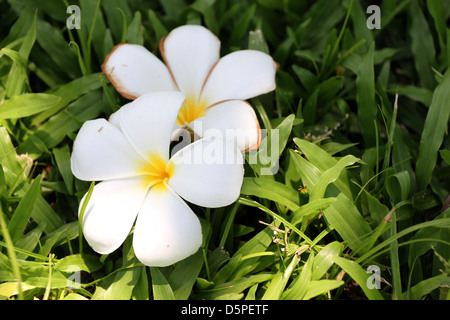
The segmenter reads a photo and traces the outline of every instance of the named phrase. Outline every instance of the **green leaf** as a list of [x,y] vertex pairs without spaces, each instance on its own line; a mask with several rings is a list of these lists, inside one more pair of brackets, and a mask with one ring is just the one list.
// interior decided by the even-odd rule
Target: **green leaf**
[[390,196],[393,203],[398,203],[398,202],[407,200],[409,194],[411,182],[410,184],[410,177],[408,171],[403,171],[395,174],[391,175],[387,178],[386,185],[386,189]]
[[168,31],[165,27],[160,20],[158,16],[153,10],[149,10],[148,13],[150,22],[154,31],[156,35],[156,43],[158,43],[159,44],[162,38],[168,35]]
[[10,177],[9,172],[16,175],[22,171],[22,167],[19,161],[18,162],[16,151],[14,146],[12,143],[11,138],[6,128],[0,125],[0,163],[4,169],[5,178],[7,181],[8,185],[10,185],[8,177]]
[[309,70],[300,67],[296,65],[292,65],[293,70],[298,77],[305,89],[310,92],[314,91],[318,84],[318,77],[313,73]]
[[159,269],[160,268],[154,267],[150,267],[150,270],[152,282],[153,296],[154,300],[175,300],[174,292],[173,291],[169,283]]
[[315,257],[314,262],[312,269],[313,271],[311,277],[312,280],[319,280],[328,270],[334,263],[332,259],[333,256],[340,256],[344,248],[342,244],[336,241],[335,241],[328,244],[323,248],[320,251]]
[[133,19],[129,25],[128,28],[127,43],[129,43],[143,45],[144,41],[143,36],[143,30],[141,22],[141,14],[138,10],[135,14]]
[[444,149],[439,151],[441,157],[449,166],[450,164],[450,150],[446,150]]
[[357,145],[357,143],[341,144],[342,143],[333,142],[329,142],[322,145],[322,149],[324,150],[331,155],[341,152],[349,148]]
[[181,261],[176,264],[174,269],[171,273],[168,282],[173,291],[174,298],[177,300],[187,300],[192,292],[192,288],[195,283],[200,272],[204,262],[203,257],[201,250],[200,249],[197,253]]
[[34,208],[36,199],[38,194],[40,194],[40,184],[41,178],[39,175],[33,182],[31,186],[28,190],[25,195],[20,202],[17,208],[12,217],[8,227],[12,240],[15,242],[21,238],[22,238],[26,227],[29,221],[28,221],[31,216],[33,208]]
[[439,41],[440,45],[440,47],[444,49],[445,48],[446,30],[447,29],[446,25],[445,10],[443,5],[443,1],[439,0],[440,1],[427,0],[427,5],[428,9],[434,20],[435,24],[435,28],[438,34]]
[[[11,297],[19,294],[18,286],[18,282],[6,282],[1,284],[0,285],[0,301],[2,298],[2,296],[7,298],[11,298]],[[30,290],[34,288],[35,288],[35,286],[22,283],[20,288],[24,291]]]
[[392,236],[385,240],[381,243],[377,245],[373,248],[366,252],[357,259],[357,262],[360,263],[365,262],[368,258],[373,258],[376,252],[389,245],[394,241],[408,234],[428,227],[441,228],[450,228],[450,218],[436,218],[434,220],[416,224],[397,232],[395,236]]
[[349,166],[355,163],[359,159],[351,155],[349,155],[342,158],[332,167],[327,170],[322,174],[312,190],[310,194],[310,201],[318,200],[318,199],[322,198],[325,194],[326,189],[330,183],[332,183],[338,179],[345,167]]
[[442,286],[450,286],[450,277],[445,273],[434,277],[426,279],[417,284],[409,290],[408,295],[409,300],[420,300],[426,295],[430,293],[434,290]]
[[224,283],[225,282],[229,279],[230,279],[234,272],[237,270],[241,263],[242,258],[242,254],[235,253],[233,256],[224,267],[219,270],[216,274],[213,279],[213,283],[220,284]]
[[[431,89],[435,86],[436,81],[435,81],[432,68],[436,66],[436,60],[435,62],[436,53],[433,38],[426,18],[417,0],[412,0],[410,3],[410,8],[409,13],[411,20],[409,31],[409,34],[411,38],[411,51],[414,57],[414,62],[417,73],[419,75],[418,79],[423,87]],[[423,50],[423,48],[427,48],[427,50]]]
[[230,36],[230,43],[234,45],[238,45],[241,39],[245,37],[246,33],[248,33],[249,25],[254,15],[256,8],[256,4],[253,4],[250,6],[240,16],[236,18],[236,24],[235,29],[234,27]]
[[41,222],[41,224],[32,230],[27,232],[27,234],[17,241],[16,240],[15,245],[16,249],[21,249],[24,251],[22,252],[17,251],[17,258],[24,260],[28,257],[34,255],[32,252],[39,243],[43,231],[45,226],[45,222]]
[[8,56],[15,64],[20,70],[21,74],[21,76],[26,77],[27,63],[27,62],[23,56],[17,51],[6,48],[4,48],[0,50],[0,57],[3,55]]
[[106,32],[106,27],[102,12],[100,9],[100,1],[82,0],[80,1],[81,29],[76,29],[80,39],[81,46],[83,50],[84,60],[87,67],[88,73],[91,73],[91,65],[93,61],[91,61],[91,44],[101,64],[103,62],[105,57],[104,53],[105,49],[104,44],[104,40]]
[[[113,37],[116,43],[120,43],[123,38],[127,36],[123,34],[123,24],[127,25],[127,21],[130,21],[132,18],[132,13],[127,1],[125,0],[111,0],[107,1],[101,1],[102,8]],[[122,20],[125,18],[125,21]]]
[[324,198],[322,199],[318,199],[311,201],[307,202],[309,203],[303,205],[296,210],[292,213],[291,224],[295,225],[302,221],[304,217],[307,217],[312,214],[321,212],[327,208],[333,203],[336,201],[336,198]]
[[319,179],[321,172],[319,169],[309,162],[299,154],[294,151],[289,149],[290,156],[301,179],[303,184],[307,187],[308,190],[312,190]]
[[215,34],[217,34],[219,28],[215,11],[213,7],[215,0],[196,0],[190,7],[195,10],[201,13],[203,16],[206,26]]
[[129,237],[125,240],[123,247],[122,268],[119,269],[112,279],[106,279],[105,284],[107,289],[101,289],[93,295],[93,299],[112,300],[128,300],[132,297],[133,290],[141,275],[142,266],[136,266],[138,262],[131,245],[132,239],[133,238]]
[[57,166],[61,175],[63,179],[69,194],[73,194],[74,190],[73,189],[73,176],[71,168],[70,151],[68,145],[64,145],[63,147],[54,149],[53,152]]
[[147,272],[147,268],[141,268],[141,273],[138,281],[133,289],[132,298],[136,300],[149,300],[149,284]]
[[[207,300],[220,299],[229,299],[229,297],[237,297],[241,298],[241,293],[246,289],[256,284],[265,282],[270,280],[274,277],[273,274],[263,272],[258,274],[257,274],[246,277],[241,277],[236,279],[216,286],[212,288],[203,290],[199,290],[198,294],[193,297],[196,299],[203,299]],[[238,296],[235,294],[239,294]]]
[[34,19],[35,11],[29,6],[25,6],[18,17],[17,21],[10,27],[8,35],[0,43],[0,48],[3,48],[9,45],[15,41],[19,40],[23,41],[24,38],[29,32],[32,27],[33,23],[35,23]]
[[[312,190],[321,174],[337,164],[338,160],[320,147],[320,146],[302,139],[294,138],[294,143],[297,145],[307,158],[310,164],[303,163],[303,175],[308,176],[309,184],[305,183],[310,191]],[[333,183],[338,190],[346,195],[349,199],[353,198],[348,176],[346,171],[343,171],[337,180]],[[297,160],[301,157],[297,153]],[[313,170],[313,173],[308,171]]]
[[299,199],[298,192],[292,189],[281,183],[271,179],[262,177],[245,177],[241,189],[241,193],[245,195],[254,196],[271,200],[276,202],[286,207],[290,210],[294,211],[299,208]]
[[248,49],[252,50],[256,50],[269,54],[269,49],[267,44],[264,38],[263,32],[262,31],[258,29],[259,30],[251,31],[249,33],[249,42]]
[[5,220],[3,211],[0,205],[0,229],[2,233],[2,236],[6,243],[7,252],[8,254],[8,258],[5,264],[8,268],[11,267],[13,276],[14,276],[14,280],[18,282],[18,286],[17,286],[19,298],[21,299],[23,298],[21,284],[23,277],[22,271],[20,269],[12,240],[9,233],[7,224]]
[[425,190],[430,181],[433,171],[436,165],[437,157],[437,153],[443,141],[450,113],[450,109],[448,106],[448,101],[450,101],[450,68],[444,75],[442,82],[438,85],[433,94],[433,98],[425,121],[425,125],[422,133],[419,150],[419,154],[416,165],[416,176],[418,185],[420,189]]
[[[71,102],[75,100],[81,96],[97,89],[101,88],[100,73],[97,73],[78,78],[68,83],[52,89],[46,93],[51,94],[61,97],[61,100],[56,105],[39,115],[33,118],[32,125],[37,125],[41,123],[58,112],[65,107]],[[84,110],[85,109],[90,109],[85,106]],[[88,106],[92,107],[91,105]]]
[[36,34],[39,47],[42,48],[57,68],[61,69],[65,75],[69,77],[69,79],[75,79],[81,75],[80,71],[78,67],[78,63],[77,54],[68,46],[68,42],[64,37],[60,29],[51,25],[49,22],[39,19],[37,21],[37,32]]
[[55,264],[55,268],[63,272],[73,272],[72,267],[76,266],[80,271],[84,271],[92,273],[100,269],[103,265],[98,257],[96,256],[84,254],[77,254],[75,255],[69,255],[61,259]]
[[335,229],[350,248],[359,252],[365,249],[360,247],[360,245],[365,238],[370,235],[372,231],[370,227],[361,215],[353,202],[347,198],[342,193],[337,197],[337,201],[328,207],[323,213],[330,226],[331,226]]
[[278,300],[283,292],[293,272],[300,260],[300,257],[296,254],[294,254],[292,259],[288,266],[285,270],[279,270],[270,283],[262,299],[263,300]]
[[[86,94],[71,104],[64,110],[62,110],[49,120],[40,126],[40,130],[36,131],[30,135],[30,139],[25,141],[19,145],[18,152],[21,153],[28,153],[32,158],[36,158],[44,152],[43,148],[37,145],[31,138],[32,137],[42,142],[45,148],[53,148],[58,144],[70,133],[77,131],[81,126],[83,122],[98,116],[103,109],[103,104],[101,98],[101,93],[98,91],[94,91]],[[85,107],[89,105],[89,109]]]
[[[42,245],[39,252],[42,255],[47,256],[51,252],[52,248],[56,246],[78,237],[78,221],[74,221],[69,223],[63,224],[61,220],[60,221],[61,223],[59,227],[55,228],[52,224],[52,228],[48,227],[43,231],[46,232],[46,236],[41,239]],[[47,223],[51,222],[50,219],[46,219],[44,218]],[[52,231],[44,231],[48,229]],[[44,199],[42,200],[46,203]]]
[[[261,261],[261,257],[260,256],[241,261],[242,257],[261,252],[265,252],[272,242],[273,234],[273,229],[266,227],[256,235],[245,243],[245,244],[236,251],[231,259],[224,267],[219,270],[213,279],[213,282],[217,284],[221,284],[231,279],[235,279],[248,273],[255,269]],[[279,222],[274,220],[273,224],[275,227],[279,227]]]
[[41,112],[53,107],[61,101],[61,97],[54,95],[50,94],[38,93],[30,93],[16,96],[6,100],[0,107],[0,119],[12,119],[21,118],[29,116],[34,115]]
[[256,175],[271,176],[277,172],[279,168],[279,158],[287,144],[295,118],[295,114],[291,114],[279,125],[274,129],[268,130],[268,136],[261,141],[259,149],[256,151],[252,150],[248,156],[248,161]]
[[353,261],[340,257],[336,256],[332,256],[331,259],[343,269],[355,282],[359,284],[359,286],[363,291],[369,300],[384,300],[383,296],[380,293],[377,289],[371,289],[367,286],[367,282],[370,276],[370,274],[365,271],[359,264]]
[[367,16],[365,12],[366,7],[364,9],[359,1],[352,1],[353,6],[351,13],[351,17],[353,24],[353,31],[355,34],[355,43],[359,40],[364,39],[365,43],[361,51],[364,51],[364,49],[368,49],[374,43],[374,39],[373,32],[368,28],[366,24],[367,20]]
[[291,300],[302,300],[307,291],[307,287],[310,283],[313,270],[314,258],[314,254],[311,253],[303,267],[300,273],[294,280],[289,288],[285,292],[281,297],[282,299]]
[[51,289],[64,288],[67,286],[68,280],[63,273],[55,270],[51,270],[51,277],[50,274],[50,269],[47,267],[36,267],[32,268],[22,269],[23,282],[28,285],[41,288],[47,288]]
[[[7,81],[5,86],[6,92],[6,97],[11,97],[22,94],[26,90],[25,86],[28,85],[28,78],[26,72],[26,67],[22,66],[15,61],[9,73]],[[23,62],[27,62],[32,48],[35,42],[36,38],[36,18],[37,12],[35,12],[32,24],[25,37],[18,52]]]
[[[390,243],[390,257],[392,277],[393,293],[393,298],[402,300],[402,290],[400,270],[399,249],[398,242],[399,241],[395,240]],[[394,238],[397,233],[397,223],[396,216],[395,212],[392,216],[391,221],[390,236]]]
[[[54,231],[58,228],[63,226],[63,223],[60,217],[52,208],[42,195],[38,194],[36,199],[34,205],[31,215],[31,217],[35,222],[44,227],[44,232],[48,235]],[[22,189],[20,189],[17,193],[18,196],[23,197],[29,189],[31,187],[27,184],[24,184]]]
[[423,87],[409,86],[402,86],[388,91],[391,93],[395,93],[397,92],[400,96],[404,96],[409,98],[412,100],[420,102],[426,106],[429,107],[431,103],[432,99],[433,92],[429,89]]
[[79,294],[75,293],[71,292],[73,293],[70,293],[66,296],[65,296],[63,300],[87,300],[89,299]]
[[309,300],[315,297],[328,292],[336,289],[343,285],[344,285],[344,281],[332,280],[322,280],[318,281],[310,281],[307,286],[305,296],[304,294],[303,300]]
[[379,131],[377,119],[377,106],[375,100],[375,86],[374,63],[373,59],[375,43],[370,46],[370,49],[363,59],[359,67],[356,82],[357,93],[356,100],[358,107],[358,115],[361,124],[360,129],[363,136],[366,148],[372,147],[376,146],[377,134]]

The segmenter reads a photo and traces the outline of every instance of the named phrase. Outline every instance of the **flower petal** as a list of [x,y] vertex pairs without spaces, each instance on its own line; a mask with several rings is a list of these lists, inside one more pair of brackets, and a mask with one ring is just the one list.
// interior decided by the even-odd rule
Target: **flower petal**
[[168,166],[171,166],[172,170],[171,178],[168,183],[173,189],[178,194],[186,200],[197,205],[208,207],[219,207],[228,205],[236,201],[240,193],[244,173],[242,153],[233,144],[223,140],[210,137],[199,140],[178,151],[170,160]]
[[127,99],[133,99],[145,93],[159,91],[176,90],[174,83],[167,67],[154,55],[144,47],[136,44],[118,44],[114,48],[106,58],[102,66],[102,70],[109,79],[119,93]]
[[[140,178],[125,179],[106,181],[101,182],[95,186],[83,217],[83,234],[90,246],[97,252],[101,254],[106,254],[115,250],[121,245],[128,235],[131,229],[145,197],[146,191],[142,186],[142,182]],[[80,203],[80,210],[84,201],[85,196]]]
[[172,74],[179,89],[192,99],[198,99],[201,89],[208,74],[215,63],[219,60],[220,54],[220,42],[214,34],[203,26],[187,25],[172,30],[168,36],[161,41],[160,49],[166,63]]
[[243,151],[255,148],[257,149],[260,143],[261,135],[259,123],[256,115],[251,105],[244,101],[240,100],[231,100],[219,103],[211,107],[206,110],[206,116],[199,118],[188,126],[197,134],[202,137],[213,136],[220,136],[230,141],[234,141],[239,149]]
[[277,65],[270,56],[262,52],[254,50],[241,50],[229,54],[221,58],[212,70],[206,81],[200,99],[208,101],[208,106],[221,101],[233,99],[244,100],[275,90],[275,73],[277,69]]
[[175,91],[169,91],[165,92],[155,92],[142,95],[132,102],[122,107],[117,115],[122,130],[132,144],[136,149],[146,160],[153,156],[160,156],[163,160],[167,162],[169,158],[169,148],[174,129],[174,125],[180,108],[184,100],[184,96],[181,92]]
[[104,119],[97,119],[85,122],[79,132],[73,146],[73,152],[71,158],[71,165],[73,174],[80,180],[93,181],[116,179],[136,176],[136,165],[143,160],[133,148],[121,131],[115,126]]
[[161,267],[170,265],[182,260],[195,253],[201,245],[202,241],[202,235],[201,226],[199,220],[186,203],[167,186],[157,186],[150,190],[139,212],[134,231],[133,240],[133,246],[136,257],[143,263],[149,266],[157,266]]
[[121,130],[120,125],[120,120],[119,122],[120,114],[120,110],[122,109],[120,109],[115,112],[111,114],[108,120],[111,124],[115,126],[119,129]]

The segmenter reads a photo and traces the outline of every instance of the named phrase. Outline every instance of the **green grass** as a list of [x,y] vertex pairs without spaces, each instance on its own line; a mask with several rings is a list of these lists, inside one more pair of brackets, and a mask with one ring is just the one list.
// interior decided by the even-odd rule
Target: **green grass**
[[[0,299],[180,299],[311,299],[326,300],[349,299],[418,299],[448,300],[450,280],[450,159],[448,130],[450,103],[450,2],[443,0],[381,0],[381,29],[368,30],[366,9],[372,1],[354,0],[238,0],[100,0],[0,0]],[[143,266],[134,255],[129,237],[116,252],[101,256],[95,253],[79,235],[78,205],[91,184],[76,179],[69,168],[72,143],[83,122],[100,117],[107,117],[127,101],[116,92],[99,68],[114,45],[121,42],[142,44],[158,56],[159,40],[174,28],[185,24],[202,24],[216,34],[222,42],[221,55],[248,48],[268,52],[279,64],[276,91],[250,100],[264,129],[270,133],[261,145],[260,156],[272,147],[272,139],[279,139],[279,168],[273,175],[259,176],[260,169],[269,169],[263,160],[247,165],[240,198],[235,204],[219,209],[192,208],[201,220],[204,238],[202,247],[196,254],[170,267],[160,268]],[[81,7],[81,29],[66,29],[67,5],[76,4]],[[381,269],[380,289],[371,289],[367,285],[374,275],[367,272],[370,265]],[[80,276],[81,286],[66,287],[76,276]]]

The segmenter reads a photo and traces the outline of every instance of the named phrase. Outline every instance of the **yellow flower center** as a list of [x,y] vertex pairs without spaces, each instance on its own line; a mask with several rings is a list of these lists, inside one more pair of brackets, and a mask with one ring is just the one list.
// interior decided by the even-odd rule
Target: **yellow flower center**
[[178,115],[176,123],[179,125],[183,126],[190,123],[195,120],[206,115],[205,111],[207,106],[205,101],[199,101],[190,97],[186,97],[185,101],[181,107]]
[[138,171],[143,176],[142,184],[145,189],[152,187],[165,187],[165,183],[167,183],[170,179],[173,174],[174,169],[173,165],[166,163],[160,156],[156,156],[152,155],[149,160],[149,162],[144,163]]

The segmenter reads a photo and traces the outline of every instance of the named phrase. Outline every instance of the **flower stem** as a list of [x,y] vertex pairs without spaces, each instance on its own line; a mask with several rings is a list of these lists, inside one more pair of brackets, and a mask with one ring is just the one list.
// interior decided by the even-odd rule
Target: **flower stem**
[[83,239],[82,234],[82,227],[84,214],[86,210],[87,206],[88,203],[92,194],[95,184],[95,182],[93,181],[90,186],[85,199],[83,203],[82,207],[80,211],[78,226],[79,234],[79,248],[80,256],[83,252],[83,250],[82,239]]
[[228,220],[219,245],[220,248],[224,247],[230,230],[234,220],[235,215],[240,204],[238,203],[240,202],[236,202],[231,210],[230,214],[229,215]]
[[205,266],[206,271],[208,280],[209,281],[211,280],[210,271],[208,262],[205,248],[202,248],[203,255]]
[[6,245],[8,254],[12,268],[14,276],[17,280],[18,292],[18,299],[23,301],[23,294],[21,284],[22,283],[20,271],[12,240],[4,219],[3,212],[0,205],[0,226]]
[[48,280],[44,295],[43,300],[48,300],[50,292],[51,287],[52,273],[52,254],[50,253],[48,257],[49,261],[49,271]]

